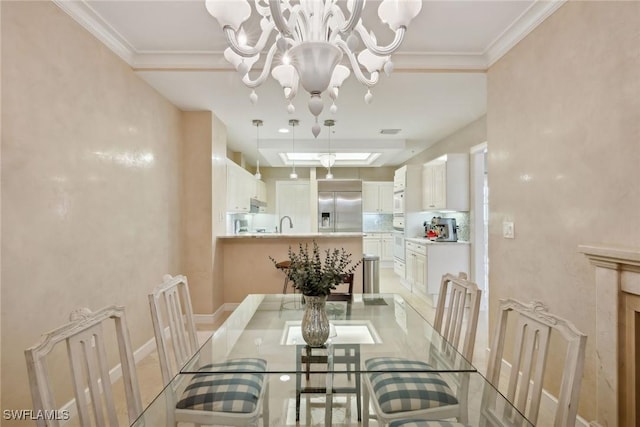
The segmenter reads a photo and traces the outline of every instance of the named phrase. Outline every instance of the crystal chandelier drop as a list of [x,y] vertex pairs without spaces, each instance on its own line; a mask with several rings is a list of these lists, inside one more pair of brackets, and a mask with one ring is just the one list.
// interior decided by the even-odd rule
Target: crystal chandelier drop
[[[380,70],[390,74],[394,66],[389,56],[399,48],[410,23],[421,10],[422,0],[383,0],[379,2],[378,18],[394,32],[394,39],[387,46],[379,46],[374,33],[364,26],[361,17],[366,0],[346,0],[346,13],[338,4],[338,0],[255,0],[251,3],[247,0],[205,0],[208,12],[215,17],[222,28],[229,46],[224,53],[225,59],[231,63],[241,75],[243,83],[251,89],[258,87],[266,81],[270,73],[283,89],[289,113],[296,111],[292,101],[297,93],[299,84],[311,95],[308,104],[310,110],[316,119],[312,132],[316,138],[320,132],[318,117],[325,106],[321,96],[326,90],[333,102],[330,110],[335,113],[338,109],[335,103],[341,86],[352,71],[358,81],[368,88],[364,98],[366,103],[370,103],[372,99],[370,88],[378,82]],[[248,40],[243,25],[254,13],[260,17],[260,36],[252,45]],[[254,80],[248,73],[266,48],[266,55],[262,71]],[[254,104],[259,98],[253,89],[249,97]],[[351,69],[340,64],[345,54]],[[273,66],[276,55],[280,58],[281,64]]]

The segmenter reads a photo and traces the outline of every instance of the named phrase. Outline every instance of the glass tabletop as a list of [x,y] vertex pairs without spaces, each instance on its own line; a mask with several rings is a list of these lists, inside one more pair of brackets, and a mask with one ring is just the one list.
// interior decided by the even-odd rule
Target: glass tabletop
[[[305,307],[302,296],[298,294],[271,295],[249,295],[205,343],[180,372],[184,374],[210,372],[237,372],[244,369],[242,364],[227,363],[237,359],[261,359],[266,362],[266,372],[276,374],[293,374],[304,370],[308,372],[386,372],[390,371],[399,372],[441,372],[476,371],[469,361],[465,360],[432,326],[429,322],[400,296],[387,294],[374,294],[354,295],[353,302],[327,301],[326,306],[332,332],[324,349],[313,349],[320,356],[319,363],[301,363],[300,355],[304,353],[306,344],[302,338],[300,326]],[[351,359],[344,359],[344,363],[334,363],[331,368],[325,361],[327,356],[335,354],[338,362],[348,349]],[[398,358],[419,362],[410,364],[393,361]]]
[[[489,425],[490,426],[533,427],[534,424],[530,422],[478,372],[453,372],[437,374],[450,384],[462,384],[457,395],[465,410],[467,418],[462,425],[472,427]],[[270,388],[268,417],[270,426],[326,426],[326,403],[327,395],[321,394],[304,395],[300,403],[300,419],[296,422],[296,382],[286,374],[269,374],[266,379]],[[136,427],[164,427],[176,427],[175,413],[176,397],[181,395],[189,384],[193,376],[189,374],[178,374],[166,388],[157,396],[132,425]],[[362,422],[357,420],[357,396],[353,394],[333,394],[331,398],[332,412],[330,425],[339,425],[345,427],[354,427],[361,426]],[[346,381],[346,375],[342,375],[341,379]]]

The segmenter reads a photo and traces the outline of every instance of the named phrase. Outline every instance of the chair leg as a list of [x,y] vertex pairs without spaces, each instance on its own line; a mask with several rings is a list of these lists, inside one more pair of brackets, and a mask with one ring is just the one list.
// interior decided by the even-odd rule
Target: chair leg
[[365,427],[369,427],[369,393],[368,386],[364,386],[362,392],[362,402],[363,406],[362,408],[363,412],[362,419],[362,426]]
[[[361,375],[359,372],[354,374],[355,375],[356,387],[356,392],[357,402],[356,400],[357,408],[357,418],[359,422],[362,421],[362,415],[361,382]],[[368,400],[366,406],[368,407]]]
[[262,419],[263,417],[263,427],[269,427],[269,416],[270,418],[269,409],[269,383],[268,378],[266,378],[265,391],[263,398]]

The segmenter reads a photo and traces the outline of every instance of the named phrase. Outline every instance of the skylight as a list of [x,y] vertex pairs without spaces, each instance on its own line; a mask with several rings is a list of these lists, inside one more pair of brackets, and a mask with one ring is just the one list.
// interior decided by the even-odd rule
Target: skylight
[[[382,153],[360,152],[337,152],[331,154],[335,155],[335,166],[367,166],[374,162]],[[290,165],[295,161],[296,166],[319,166],[321,156],[328,153],[304,152],[300,152],[292,153],[288,152],[279,154],[284,164]]]

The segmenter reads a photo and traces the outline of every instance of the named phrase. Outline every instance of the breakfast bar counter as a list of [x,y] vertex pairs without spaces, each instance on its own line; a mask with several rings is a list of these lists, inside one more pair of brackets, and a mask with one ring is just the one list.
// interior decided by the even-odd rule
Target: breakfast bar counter
[[[338,232],[336,233],[299,233],[295,234],[263,233],[243,233],[218,237],[223,254],[224,299],[225,303],[240,303],[248,294],[268,294],[283,293],[284,273],[275,267],[269,256],[278,261],[288,260],[288,248],[297,252],[300,244],[308,244],[311,252],[314,240],[322,251],[344,248],[348,253],[352,254],[351,260],[355,263],[362,259],[363,253],[362,241],[363,233],[359,232]],[[354,292],[362,292],[362,268],[360,265],[354,273]],[[288,292],[293,292],[290,285]]]

